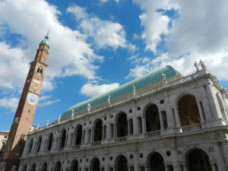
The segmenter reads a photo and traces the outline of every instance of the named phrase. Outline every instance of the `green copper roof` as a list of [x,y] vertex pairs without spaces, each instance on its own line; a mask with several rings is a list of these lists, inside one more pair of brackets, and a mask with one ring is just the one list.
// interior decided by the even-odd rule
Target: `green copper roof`
[[62,118],[69,116],[71,116],[72,112],[72,108],[73,109],[75,114],[78,112],[85,110],[87,110],[87,107],[89,103],[91,106],[91,108],[108,102],[108,98],[110,94],[110,99],[111,101],[118,98],[122,97],[129,94],[133,92],[133,86],[135,86],[136,91],[137,91],[163,81],[162,73],[166,74],[166,79],[169,79],[181,75],[180,73],[170,66],[165,66],[165,67],[158,70],[142,77],[125,84],[113,90],[85,101],[77,104],[68,109],[67,111],[63,113]]
[[49,38],[47,34],[45,37],[41,42],[41,44],[45,44],[49,46]]

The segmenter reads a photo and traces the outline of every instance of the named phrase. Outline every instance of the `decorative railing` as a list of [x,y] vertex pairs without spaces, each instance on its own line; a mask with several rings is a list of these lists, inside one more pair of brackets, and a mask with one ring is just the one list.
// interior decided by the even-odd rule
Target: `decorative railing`
[[198,124],[194,124],[186,126],[181,127],[181,129],[183,133],[188,132],[192,132],[197,131],[201,129],[201,124],[200,123]]
[[154,137],[159,137],[161,135],[161,131],[159,130],[157,131],[155,131],[149,132],[145,134],[147,138]]
[[127,141],[127,136],[123,137],[120,137],[115,139],[115,143],[116,141],[118,143]]

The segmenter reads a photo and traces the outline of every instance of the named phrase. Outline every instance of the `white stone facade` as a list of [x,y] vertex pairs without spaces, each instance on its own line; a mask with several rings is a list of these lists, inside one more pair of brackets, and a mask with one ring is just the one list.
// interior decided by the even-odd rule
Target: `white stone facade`
[[2,149],[4,145],[5,145],[8,138],[8,136],[9,132],[0,132],[0,154],[1,154]]
[[[95,110],[85,111],[81,115],[72,114],[71,118],[63,120],[31,132],[28,137],[20,163],[19,171],[30,170],[57,170],[68,171],[73,170],[82,171],[97,170],[106,171],[122,170],[135,171],[164,170],[165,171],[190,171],[197,167],[204,170],[221,171],[228,171],[228,94],[227,90],[222,89],[214,77],[204,69],[203,69],[189,76],[165,83],[158,87],[153,87],[141,93],[135,93],[130,97],[125,98],[116,103],[109,102],[107,105]],[[198,166],[197,161],[193,161],[195,156],[200,156],[202,159],[203,166]],[[154,118],[147,114],[151,109],[152,113],[157,109],[157,118]],[[193,105],[195,109],[188,109],[191,97]],[[195,111],[194,117],[191,117],[191,111]],[[180,113],[186,112],[186,116]]]

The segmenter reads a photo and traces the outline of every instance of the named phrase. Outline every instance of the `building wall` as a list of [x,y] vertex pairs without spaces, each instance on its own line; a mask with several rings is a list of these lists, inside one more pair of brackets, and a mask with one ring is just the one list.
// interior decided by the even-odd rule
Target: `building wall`
[[[205,153],[208,157],[208,161],[213,171],[220,170],[228,170],[227,135],[227,120],[228,116],[227,97],[227,92],[218,85],[211,75],[204,70],[192,75],[173,82],[165,84],[156,91],[152,89],[145,92],[119,102],[119,103],[108,105],[99,110],[87,112],[81,116],[76,115],[66,120],[57,122],[57,123],[37,130],[30,133],[20,162],[20,171],[25,166],[32,169],[32,165],[36,165],[36,169],[41,169],[43,164],[46,162],[49,169],[54,170],[56,163],[60,161],[62,170],[71,170],[71,164],[74,160],[78,160],[78,166],[81,171],[91,170],[91,163],[96,157],[99,161],[101,170],[111,171],[116,169],[119,156],[126,156],[128,168],[132,171],[141,171],[148,170],[150,156],[158,152],[162,157],[166,170],[175,170],[179,171],[188,169],[188,156],[192,150],[199,149]],[[200,122],[187,125],[183,125],[181,121],[179,103],[181,99],[188,95],[193,96],[197,105]],[[151,104],[157,105],[161,128],[159,130],[147,132],[146,111]],[[123,137],[117,137],[118,118],[123,111],[127,115],[128,134]],[[94,142],[95,126],[98,120],[102,120],[102,134],[103,136],[101,141]],[[76,129],[81,124],[83,132],[81,145],[75,145]],[[53,142],[51,150],[47,149],[50,133],[53,133]],[[60,148],[63,135],[63,130],[66,130],[66,137],[64,147]],[[132,119],[133,132],[130,133],[130,123]],[[167,128],[162,121],[167,117]],[[114,135],[112,136],[112,124],[114,127]],[[164,110],[166,113],[166,117],[161,114]],[[40,149],[38,148],[41,137],[42,137]],[[141,125],[138,118],[141,118]],[[142,132],[139,131],[141,126]],[[103,135],[106,131],[106,136]]]
[[5,145],[8,138],[8,132],[1,132],[0,135],[0,154],[1,156],[1,152],[4,145]]

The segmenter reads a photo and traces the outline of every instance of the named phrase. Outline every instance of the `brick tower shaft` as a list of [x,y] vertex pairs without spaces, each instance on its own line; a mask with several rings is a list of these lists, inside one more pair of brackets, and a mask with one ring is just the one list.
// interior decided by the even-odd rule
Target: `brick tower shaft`
[[5,162],[6,166],[6,171],[9,171],[13,169],[18,169],[19,159],[23,151],[26,140],[27,135],[32,125],[35,113],[43,82],[47,66],[46,62],[48,55],[49,46],[48,35],[41,41],[34,60],[30,63],[30,67],[24,86],[23,90],[13,121],[10,131],[8,140],[4,149],[1,157],[1,161]]

